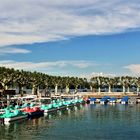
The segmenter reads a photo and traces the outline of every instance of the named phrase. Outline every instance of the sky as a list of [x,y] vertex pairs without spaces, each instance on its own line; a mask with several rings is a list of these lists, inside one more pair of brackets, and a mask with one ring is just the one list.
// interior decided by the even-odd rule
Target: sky
[[11,68],[42,72],[50,75],[71,76],[85,77],[89,78],[92,76],[120,76],[125,75],[136,76],[140,76],[140,4],[139,0],[127,1],[129,0],[56,0],[0,0],[0,66],[3,66]]

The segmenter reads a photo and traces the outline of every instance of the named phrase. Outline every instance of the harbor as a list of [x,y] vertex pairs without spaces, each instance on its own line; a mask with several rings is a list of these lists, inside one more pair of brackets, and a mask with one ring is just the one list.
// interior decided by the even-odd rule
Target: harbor
[[68,110],[72,107],[81,105],[86,104],[99,104],[103,105],[112,104],[112,105],[119,104],[125,104],[125,105],[129,104],[134,105],[139,104],[140,97],[138,95],[132,96],[127,96],[119,95],[121,96],[98,95],[90,96],[86,93],[89,96],[86,96],[82,93],[83,96],[80,96],[82,95],[78,93],[75,95],[69,95],[63,94],[60,96],[52,96],[51,98],[47,98],[43,97],[37,98],[37,96],[33,95],[27,95],[23,97],[18,97],[9,99],[8,104],[4,107],[5,106],[1,106],[0,113],[0,120],[2,124],[8,124],[11,122],[12,122],[29,118],[40,117],[45,115],[49,115],[51,113],[63,110]]
[[140,53],[140,2],[137,0],[128,1],[124,0],[0,0],[0,93],[0,140],[140,140]]
[[[11,102],[9,102],[9,106],[8,104],[4,109],[4,105],[0,110],[0,121],[4,124],[6,124],[15,121],[27,118],[30,118],[44,116],[45,113],[46,115],[51,112],[56,112],[58,110],[69,109],[71,107],[79,105],[84,103],[84,100],[81,98],[76,97],[74,98],[65,98],[61,99],[57,98],[54,99],[54,96],[53,99],[49,98],[39,98],[39,99],[31,96],[27,96],[22,98],[21,97],[20,101],[23,104],[18,104],[15,102],[17,104],[11,104]],[[40,101],[43,100],[43,102]],[[45,103],[46,102],[48,103]]]
[[[140,120],[139,116],[140,110],[140,105],[138,104],[133,106],[127,105],[117,104],[113,106],[109,104],[108,105],[94,104],[86,104],[71,108],[68,110],[62,110],[55,112],[49,114],[49,115],[37,118],[28,119],[16,121],[11,123],[8,125],[0,125],[0,139],[3,140],[5,139],[10,140],[20,139],[22,140],[26,139],[43,140],[47,139],[52,140],[63,140],[68,139],[68,140],[93,139],[97,140],[100,139],[105,140],[103,139],[121,140],[134,139],[132,140],[139,139],[140,139],[139,131],[140,127]],[[128,134],[129,131],[129,136]]]

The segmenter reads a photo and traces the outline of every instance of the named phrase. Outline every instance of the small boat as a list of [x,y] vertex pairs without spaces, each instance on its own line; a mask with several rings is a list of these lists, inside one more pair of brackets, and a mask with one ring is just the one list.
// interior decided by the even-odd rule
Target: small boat
[[104,104],[108,103],[108,102],[110,98],[109,96],[104,96],[104,97],[100,99],[100,104]]
[[5,109],[0,109],[0,114],[4,114],[5,113]]
[[22,110],[27,113],[29,118],[41,116],[45,115],[44,114],[44,110],[42,110],[38,107],[32,107],[34,108],[27,107],[24,109]]
[[127,104],[129,99],[129,97],[127,96],[123,97],[121,100],[121,104]]
[[77,99],[77,101],[78,105],[80,102],[80,104],[84,103],[84,102],[83,98],[81,98]]
[[84,98],[85,103],[89,104],[90,102],[90,98]]
[[18,110],[14,110],[12,113],[10,110],[6,109],[5,112],[6,113],[0,114],[0,119],[4,122],[2,123],[7,123],[18,120],[23,119],[28,117],[28,114]]
[[38,97],[35,95],[28,95],[23,97],[20,99],[23,101],[29,100],[28,101],[30,100],[31,101],[36,99]]
[[83,102],[83,99],[82,98],[78,99],[67,99],[63,100],[65,99],[59,100],[59,99],[51,101],[53,102],[49,104],[43,104],[41,105],[41,109],[44,110],[44,114],[48,114],[50,112],[54,112],[58,110],[67,109],[68,107],[72,107],[79,104]]
[[117,99],[118,98],[112,97],[111,97],[109,101],[110,104],[112,104],[116,103]]
[[46,113],[50,112],[57,110],[53,108],[53,104],[46,104],[48,105],[42,104],[41,107],[42,110],[44,110],[44,114],[48,114]]
[[90,104],[95,104],[96,100],[96,98],[91,97],[90,100]]
[[67,106],[65,101],[62,101],[58,99],[57,100],[53,100],[50,104],[43,104],[41,105],[41,109],[44,110],[45,115],[46,114],[50,112],[54,112],[58,110],[60,110],[66,108],[66,106]]

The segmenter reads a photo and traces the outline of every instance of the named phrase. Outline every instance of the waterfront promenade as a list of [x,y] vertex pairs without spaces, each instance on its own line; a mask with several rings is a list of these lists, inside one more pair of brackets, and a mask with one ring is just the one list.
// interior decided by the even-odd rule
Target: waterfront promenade
[[134,97],[140,97],[137,93],[131,92],[127,93],[119,92],[109,92],[111,93],[105,92],[99,92],[101,93],[95,92],[78,92],[77,95],[79,96],[86,97],[90,97],[101,98],[105,96],[116,97],[117,98],[121,98],[125,96]]

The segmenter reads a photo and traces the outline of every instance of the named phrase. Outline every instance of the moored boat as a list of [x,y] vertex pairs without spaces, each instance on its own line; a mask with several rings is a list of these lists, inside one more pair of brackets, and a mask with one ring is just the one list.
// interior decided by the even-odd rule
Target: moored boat
[[19,110],[14,110],[12,113],[11,110],[6,109],[5,112],[6,113],[0,114],[0,119],[4,122],[2,123],[7,123],[18,120],[23,119],[28,117],[28,114],[23,112]]
[[59,100],[59,99],[51,101],[53,102],[49,104],[43,104],[41,105],[41,109],[44,110],[44,113],[47,114],[50,112],[53,112],[58,110],[67,109],[69,107],[70,107],[83,103],[83,99],[81,98],[79,99],[64,99],[66,100],[63,99]]
[[104,104],[108,103],[108,102],[110,98],[109,96],[104,96],[104,97],[100,99],[100,104]]
[[92,97],[90,99],[90,103],[93,104],[95,104],[96,100],[96,98]]
[[28,107],[22,110],[27,113],[29,118],[34,117],[43,116],[44,114],[44,110],[42,110],[38,107],[34,107],[32,108]]
[[117,100],[117,98],[113,97],[111,97],[109,101],[110,104],[115,104]]
[[121,104],[127,104],[129,99],[129,97],[127,96],[123,97],[121,100]]
[[88,104],[90,103],[90,98],[84,98],[85,103],[89,103]]

